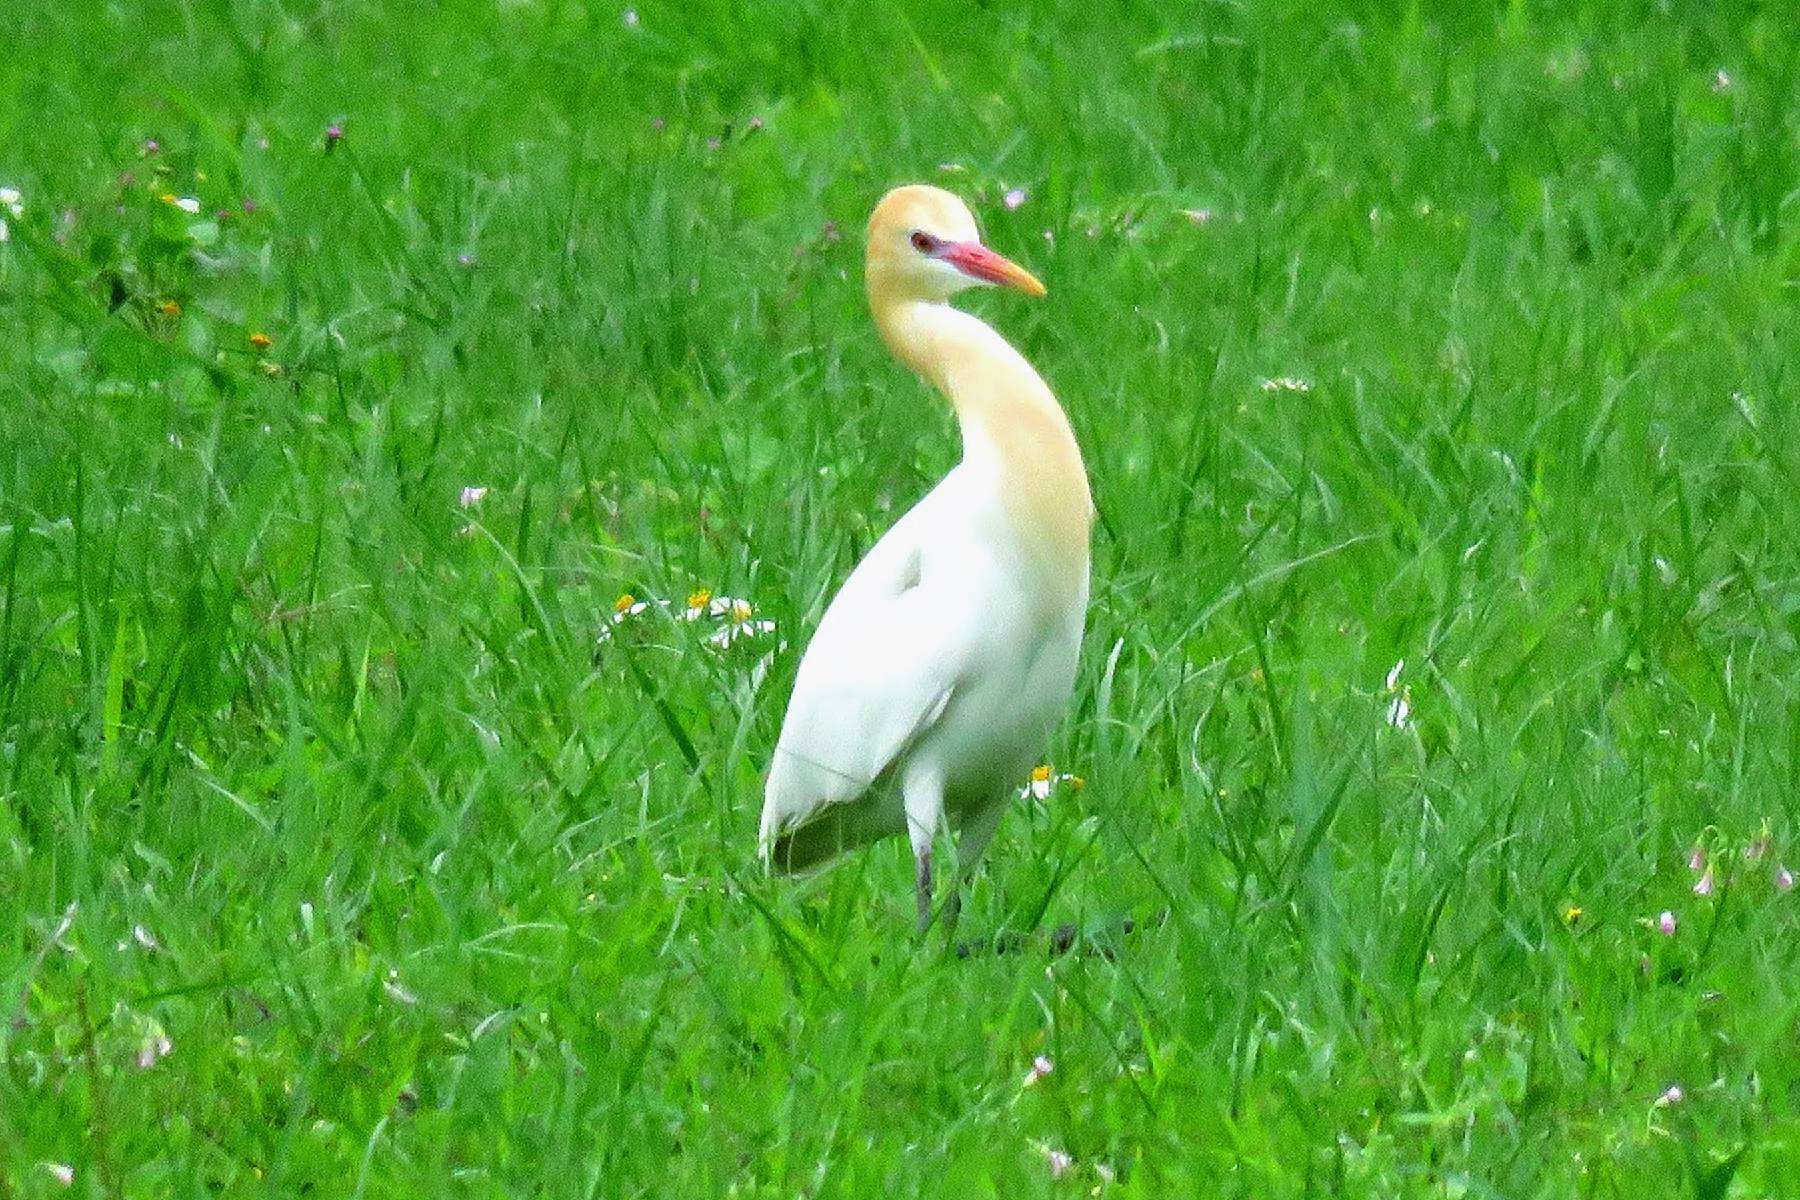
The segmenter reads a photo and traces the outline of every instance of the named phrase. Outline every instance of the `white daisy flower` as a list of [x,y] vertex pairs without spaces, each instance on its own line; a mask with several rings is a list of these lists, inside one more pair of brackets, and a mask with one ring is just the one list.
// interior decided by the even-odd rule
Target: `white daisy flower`
[[1085,787],[1086,780],[1073,772],[1056,773],[1050,764],[1040,764],[1032,770],[1029,780],[1020,788],[1018,793],[1021,799],[1028,798],[1044,801],[1061,786],[1066,784],[1070,789],[1079,790]]
[[690,593],[685,605],[678,610],[667,599],[641,600],[629,593],[619,596],[608,624],[598,633],[601,642],[611,639],[613,629],[654,606],[670,612],[679,620],[690,623],[705,620],[718,621],[718,627],[706,635],[705,642],[716,649],[726,649],[742,639],[762,637],[776,633],[775,621],[755,617],[755,606],[746,599],[715,594],[703,588]]

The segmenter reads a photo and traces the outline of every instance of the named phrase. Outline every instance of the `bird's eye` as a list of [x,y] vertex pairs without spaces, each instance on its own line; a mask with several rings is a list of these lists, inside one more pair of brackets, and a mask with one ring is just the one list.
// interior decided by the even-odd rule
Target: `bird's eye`
[[939,239],[922,230],[912,232],[910,240],[912,246],[921,253],[929,254],[937,250],[940,245]]

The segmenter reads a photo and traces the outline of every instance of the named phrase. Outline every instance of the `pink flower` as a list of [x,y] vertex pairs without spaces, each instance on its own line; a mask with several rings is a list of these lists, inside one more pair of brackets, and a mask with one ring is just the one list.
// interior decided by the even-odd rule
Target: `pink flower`
[[146,155],[153,155],[158,153],[161,149],[159,141],[154,138],[147,138],[143,144],[143,153]]
[[1010,210],[1016,210],[1024,204],[1028,198],[1024,188],[1013,188],[1004,193],[1003,202],[1006,208]]
[[1777,890],[1784,893],[1792,891],[1794,885],[1794,876],[1791,870],[1785,866],[1781,866],[1777,871],[1774,880]]
[[1670,910],[1663,910],[1657,920],[1657,928],[1664,936],[1673,937],[1677,930],[1677,918]]
[[1713,871],[1709,865],[1704,872],[1699,880],[1694,884],[1692,889],[1694,894],[1703,897],[1710,896],[1714,889],[1714,875]]
[[1749,861],[1758,861],[1765,857],[1769,848],[1769,838],[1765,835],[1757,838],[1744,850],[1744,858]]
[[459,505],[464,508],[470,508],[481,502],[490,490],[487,486],[466,486],[461,489],[459,496]]
[[1706,865],[1706,855],[1703,846],[1696,844],[1692,849],[1688,858],[1688,867],[1691,871],[1698,872],[1703,870]]
[[1213,218],[1213,212],[1210,208],[1182,209],[1183,214],[1192,223],[1196,225],[1207,225]]
[[636,10],[627,8],[622,15],[623,24],[628,28],[636,28],[640,22],[640,16]]
[[1678,1085],[1671,1085],[1657,1098],[1656,1107],[1667,1107],[1682,1103],[1685,1097],[1683,1089]]
[[1045,1056],[1040,1055],[1035,1057],[1031,1068],[1024,1081],[1023,1086],[1030,1087],[1053,1072],[1054,1066],[1052,1060]]
[[1053,1179],[1060,1179],[1073,1168],[1074,1162],[1073,1157],[1063,1150],[1051,1148],[1046,1151],[1050,1173]]

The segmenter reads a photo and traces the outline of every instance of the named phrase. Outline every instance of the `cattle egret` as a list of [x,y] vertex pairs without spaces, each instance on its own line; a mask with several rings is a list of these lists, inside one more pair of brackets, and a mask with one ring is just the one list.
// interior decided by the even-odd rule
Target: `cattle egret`
[[918,184],[891,190],[876,206],[868,227],[865,285],[876,326],[891,353],[949,399],[961,428],[963,460],[877,542],[832,600],[802,660],[769,774],[759,836],[760,853],[777,872],[806,873],[879,838],[906,832],[915,857],[919,930],[932,922],[932,844],[941,824],[956,832],[963,871],[977,863],[1020,783],[1042,751],[1071,697],[1089,590],[1089,542],[1093,508],[1081,454],[1063,409],[1031,364],[987,324],[946,302],[971,285],[996,284],[1041,297],[1046,289],[1031,273],[982,245],[973,216],[957,196]]

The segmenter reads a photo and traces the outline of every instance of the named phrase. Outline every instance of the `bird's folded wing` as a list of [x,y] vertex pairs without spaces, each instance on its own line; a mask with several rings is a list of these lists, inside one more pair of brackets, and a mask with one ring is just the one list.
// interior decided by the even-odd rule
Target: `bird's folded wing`
[[916,548],[908,547],[902,522],[873,549],[832,602],[803,659],[768,778],[759,842],[766,856],[775,840],[802,826],[832,806],[859,799],[913,741],[936,722],[951,698],[966,650],[967,632],[945,616],[950,606],[919,579]]

